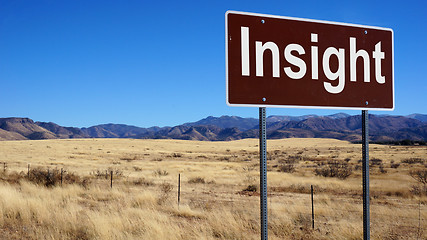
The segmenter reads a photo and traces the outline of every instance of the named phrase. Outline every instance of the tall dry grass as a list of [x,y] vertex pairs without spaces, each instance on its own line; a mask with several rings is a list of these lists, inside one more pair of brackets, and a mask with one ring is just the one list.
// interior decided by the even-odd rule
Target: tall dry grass
[[[99,139],[79,140],[16,141],[0,142],[0,162],[7,162],[7,168],[4,172],[0,168],[0,234],[3,239],[259,239],[259,196],[258,192],[244,191],[250,185],[259,186],[258,140],[245,140],[229,142],[203,142],[159,140]],[[286,139],[268,142],[269,239],[361,239],[362,231],[361,176],[357,167],[361,156],[360,145],[329,139]],[[371,239],[427,239],[427,196],[410,191],[417,183],[409,174],[411,170],[425,168],[426,147],[403,147],[371,145],[371,156],[380,159],[386,172],[380,170],[380,160],[371,166]],[[55,183],[47,186],[27,175],[29,163],[31,171],[38,168],[55,172],[62,168],[74,178],[75,182],[65,182],[61,188],[57,177]],[[331,160],[346,161],[352,169],[351,175],[344,179],[316,176],[316,170]],[[311,229],[311,207],[309,191],[312,184],[315,189],[315,228]],[[181,173],[181,203],[177,205],[177,175]],[[287,173],[280,170],[281,164],[294,164],[295,171]],[[111,190],[108,173],[114,171],[113,186]],[[417,158],[417,161],[404,160],[410,157]],[[390,166],[397,163],[401,164],[396,169]]]

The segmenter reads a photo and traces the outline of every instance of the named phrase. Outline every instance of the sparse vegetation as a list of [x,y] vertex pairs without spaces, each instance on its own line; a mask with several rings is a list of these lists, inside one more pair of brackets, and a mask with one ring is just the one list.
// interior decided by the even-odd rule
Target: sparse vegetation
[[403,160],[402,159],[402,163],[413,164],[424,164],[424,160],[420,158],[416,158],[412,157],[414,158],[407,158]]
[[410,171],[410,173],[411,177],[415,179],[415,180],[423,185],[427,185],[427,169],[417,169],[419,170],[414,170]]
[[279,171],[282,172],[291,173],[295,172],[295,168],[294,164],[289,163],[287,164],[283,164],[279,167]]
[[243,191],[248,192],[256,192],[258,188],[256,185],[250,184],[252,185],[248,185],[244,190],[243,188]]
[[154,171],[153,174],[155,176],[160,177],[169,175],[169,172],[165,170],[158,169]]
[[[71,140],[16,141],[0,142],[0,162],[7,162],[7,171],[0,170],[0,238],[7,239],[205,239],[259,239],[259,183],[258,141],[254,139],[226,142],[201,142],[161,140],[97,139],[75,139]],[[360,153],[360,146],[332,139],[286,139],[268,141],[269,239],[360,239],[362,234],[361,219],[361,185],[360,170],[355,170]],[[427,197],[423,182],[418,180],[416,176],[424,176],[425,159],[426,146],[400,146],[372,145],[370,154],[373,161],[371,175],[371,235],[373,239],[427,239],[427,213],[426,209]],[[315,189],[315,229],[311,230],[310,199],[310,185]],[[335,173],[324,178],[315,171],[332,172],[336,172],[352,169],[351,175],[341,177]],[[181,198],[179,208],[176,201],[179,172],[181,176]],[[56,179],[60,168],[66,169],[63,173],[64,183],[62,188]],[[28,163],[32,164],[29,171],[38,171],[33,182],[28,176]],[[110,188],[110,171],[114,173],[114,187]],[[46,184],[46,176],[53,177],[55,184]],[[174,153],[185,154],[180,157],[173,157]],[[283,166],[288,173],[279,172]]]
[[190,179],[189,178],[188,183],[200,183],[204,184],[205,183],[205,179],[201,177],[195,177]]
[[315,174],[320,176],[327,177],[335,177],[340,179],[344,179],[348,178],[351,174],[352,173],[352,169],[350,165],[346,162],[345,161],[331,160],[332,161],[328,161],[326,165],[323,165],[319,166],[314,170]]

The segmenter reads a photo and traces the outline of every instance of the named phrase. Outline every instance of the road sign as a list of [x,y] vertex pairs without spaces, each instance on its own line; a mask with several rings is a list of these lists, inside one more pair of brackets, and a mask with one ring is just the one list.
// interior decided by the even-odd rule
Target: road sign
[[379,110],[394,110],[393,29],[367,26],[269,15],[228,11],[226,17],[226,89],[227,103],[231,106],[318,108],[360,109]]

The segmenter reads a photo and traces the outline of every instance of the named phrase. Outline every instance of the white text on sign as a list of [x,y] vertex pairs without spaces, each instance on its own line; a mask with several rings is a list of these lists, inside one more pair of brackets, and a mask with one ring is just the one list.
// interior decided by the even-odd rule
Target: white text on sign
[[[356,63],[359,57],[363,60],[364,72],[363,82],[371,82],[370,77],[370,57],[368,51],[372,50],[372,57],[374,61],[375,71],[375,79],[378,84],[385,84],[386,78],[382,75],[381,66],[381,62],[386,58],[385,54],[381,49],[381,40],[376,44],[374,49],[365,50],[363,49],[356,50],[356,37],[349,37],[350,81],[356,82]],[[345,48],[328,47],[323,53],[322,62],[322,71],[329,80],[334,81],[338,79],[338,84],[334,86],[329,82],[324,82],[324,87],[327,92],[334,94],[340,93],[344,90],[345,84]],[[272,59],[272,76],[275,78],[280,78],[280,57],[279,48],[277,44],[271,41],[267,42],[255,41],[255,55],[256,77],[264,77],[263,57],[266,50],[271,51]],[[299,71],[294,71],[289,67],[284,67],[283,70],[288,77],[292,79],[298,80],[304,77],[307,72],[307,65],[305,61],[297,56],[306,54],[306,50],[299,43],[290,43],[284,49],[284,57],[287,62],[297,67]],[[249,27],[241,27],[241,58],[242,76],[250,76],[250,70]],[[311,42],[314,44],[311,47],[311,78],[318,81],[319,71],[319,58],[318,47],[314,45],[319,41],[319,36],[315,33],[311,33]],[[330,60],[333,55],[338,59],[338,68],[334,73],[330,67]]]

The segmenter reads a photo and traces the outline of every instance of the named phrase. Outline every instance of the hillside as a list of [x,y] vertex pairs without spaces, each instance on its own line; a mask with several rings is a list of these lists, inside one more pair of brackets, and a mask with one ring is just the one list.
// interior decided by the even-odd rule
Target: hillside
[[[53,139],[76,138],[125,138],[148,139],[176,139],[210,141],[234,140],[258,137],[258,120],[253,118],[245,118],[234,116],[211,117],[211,116],[201,120],[172,127],[159,127],[143,128],[122,124],[103,124],[86,128],[66,127],[50,122],[35,122],[28,118],[0,118],[0,140]],[[301,116],[268,116],[267,121],[267,134],[269,139],[294,138],[330,138],[351,141],[361,141],[361,119],[359,115],[352,116],[341,113],[332,115],[326,116],[309,115]],[[418,114],[414,114],[407,116],[369,115],[369,128],[370,140],[379,142],[407,140],[418,141],[427,141],[427,122],[422,121],[426,115]]]

